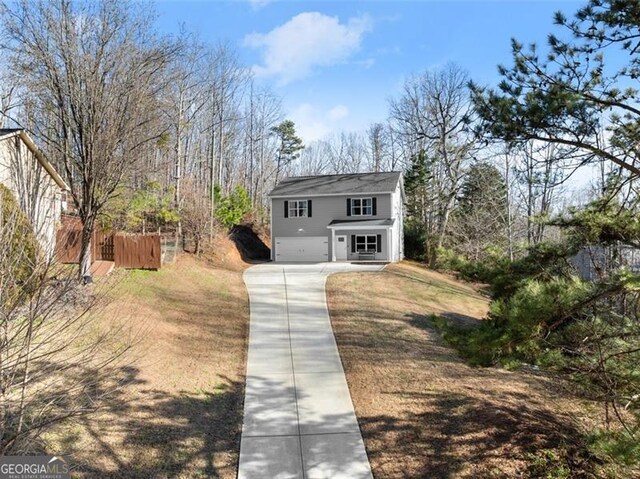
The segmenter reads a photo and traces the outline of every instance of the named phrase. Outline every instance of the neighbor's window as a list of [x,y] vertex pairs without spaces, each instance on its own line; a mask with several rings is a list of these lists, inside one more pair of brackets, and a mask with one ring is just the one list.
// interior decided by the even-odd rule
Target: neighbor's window
[[308,200],[295,200],[293,201],[289,201],[288,205],[289,211],[289,217],[308,217]]
[[373,214],[372,209],[372,198],[356,198],[351,200],[351,216],[370,216]]
[[373,252],[377,251],[377,235],[356,235],[356,252]]

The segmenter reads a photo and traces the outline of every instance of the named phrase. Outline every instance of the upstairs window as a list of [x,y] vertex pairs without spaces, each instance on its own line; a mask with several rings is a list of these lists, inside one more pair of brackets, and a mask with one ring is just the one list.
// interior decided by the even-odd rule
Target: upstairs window
[[289,200],[291,201],[285,202],[287,205],[285,209],[285,217],[298,218],[305,218],[311,216],[310,207],[311,200]]
[[373,202],[372,198],[352,198],[351,201],[351,216],[369,216],[373,215]]

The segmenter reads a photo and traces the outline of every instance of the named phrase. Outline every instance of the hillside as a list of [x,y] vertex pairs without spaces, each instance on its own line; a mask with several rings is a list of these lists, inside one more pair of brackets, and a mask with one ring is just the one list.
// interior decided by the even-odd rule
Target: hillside
[[109,280],[111,304],[101,313],[100,321],[105,325],[127,324],[137,341],[121,369],[126,385],[99,414],[79,422],[71,422],[49,438],[51,449],[70,454],[78,464],[80,477],[235,477],[240,435],[248,319],[248,302],[241,271],[247,266],[231,248],[208,262],[188,255],[179,256],[177,262],[158,271],[119,271]]
[[[538,373],[490,368],[473,368],[465,364],[453,350],[443,344],[430,319],[433,314],[468,323],[476,322],[486,314],[488,301],[476,288],[412,262],[405,262],[389,266],[379,274],[355,273],[334,275],[329,278],[327,288],[329,310],[352,397],[375,477],[393,478],[452,477],[466,478],[489,477],[590,477],[584,469],[592,466],[584,461],[586,452],[580,438],[586,427],[584,405],[569,393],[561,380]],[[540,476],[541,471],[552,472],[551,476]]]

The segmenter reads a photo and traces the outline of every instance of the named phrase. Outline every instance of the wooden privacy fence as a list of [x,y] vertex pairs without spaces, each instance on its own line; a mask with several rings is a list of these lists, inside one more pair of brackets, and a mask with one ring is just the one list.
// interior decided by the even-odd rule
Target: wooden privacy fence
[[[116,267],[143,269],[160,269],[162,262],[161,240],[159,234],[138,234],[108,233],[98,230],[93,233],[91,245],[92,251],[92,261],[113,261]],[[56,245],[56,258],[63,263],[76,263],[80,261],[82,231],[80,222],[74,218],[64,220],[62,228],[57,232]]]
[[144,269],[160,269],[162,256],[160,234],[148,234],[144,235],[138,234],[134,235],[116,234],[113,238],[114,247],[115,265],[117,267]]
[[81,235],[82,231],[78,229],[68,229],[63,227],[63,228],[57,231],[56,238],[56,256],[57,260],[63,263],[78,263],[79,261],[81,244]]

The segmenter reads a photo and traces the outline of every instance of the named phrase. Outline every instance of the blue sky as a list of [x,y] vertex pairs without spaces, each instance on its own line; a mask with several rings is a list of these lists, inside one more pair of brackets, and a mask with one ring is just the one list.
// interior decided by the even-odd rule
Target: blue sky
[[286,115],[297,123],[299,132],[306,142],[343,130],[352,131],[365,130],[370,123],[386,119],[389,98],[397,95],[405,77],[452,62],[463,67],[476,82],[494,84],[497,80],[496,64],[510,62],[510,39],[514,37],[526,44],[532,42],[543,43],[548,33],[554,30],[552,15],[558,8],[570,15],[585,2],[567,1],[521,1],[517,0],[469,1],[282,1],[256,0],[216,1],[158,0],[159,26],[163,32],[176,33],[182,25],[206,42],[226,42],[234,46],[242,61],[254,68],[258,81],[270,86],[282,97]]

